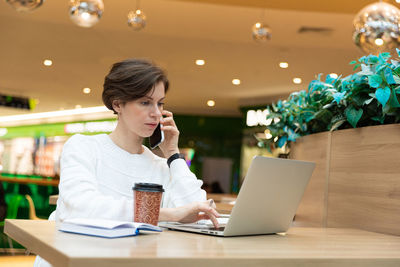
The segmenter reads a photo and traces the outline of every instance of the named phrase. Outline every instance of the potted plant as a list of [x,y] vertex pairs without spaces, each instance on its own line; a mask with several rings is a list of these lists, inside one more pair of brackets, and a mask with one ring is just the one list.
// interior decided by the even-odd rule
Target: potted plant
[[308,90],[292,93],[289,98],[270,105],[267,117],[271,122],[267,129],[272,137],[264,141],[264,145],[267,149],[286,146],[290,146],[290,158],[294,159],[315,161],[317,165],[296,216],[297,224],[306,226],[353,227],[380,232],[400,235],[400,161],[400,60],[391,58],[389,52],[376,55],[370,55],[351,62],[357,72],[348,76],[333,78],[328,75],[323,82],[321,75],[309,84]]

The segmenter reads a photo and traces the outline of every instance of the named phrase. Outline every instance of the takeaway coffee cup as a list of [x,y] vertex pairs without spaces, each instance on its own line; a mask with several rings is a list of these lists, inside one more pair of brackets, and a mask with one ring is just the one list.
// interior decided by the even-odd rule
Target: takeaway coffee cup
[[162,185],[150,183],[135,183],[135,186],[132,188],[134,193],[134,222],[148,223],[153,225],[157,225],[159,217],[160,207],[163,192],[164,192]]

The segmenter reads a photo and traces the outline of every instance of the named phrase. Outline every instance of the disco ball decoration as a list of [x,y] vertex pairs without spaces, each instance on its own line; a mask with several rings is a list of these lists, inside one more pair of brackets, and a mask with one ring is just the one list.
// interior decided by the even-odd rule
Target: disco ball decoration
[[7,0],[5,1],[9,4],[19,12],[30,12],[36,9],[42,5],[44,1],[45,0]]
[[400,47],[400,35],[399,28],[400,10],[394,6],[390,4],[382,2],[378,2],[369,5],[362,9],[356,16],[353,22],[354,26],[353,39],[354,43],[366,53],[370,53],[377,54],[383,52],[392,52],[396,47]]
[[104,9],[104,5],[102,0],[70,0],[70,9],[69,11],[71,20],[79,26],[88,28],[94,25],[99,22],[103,13]]
[[255,41],[258,41],[263,42],[271,39],[272,36],[271,31],[271,29],[266,25],[258,22],[254,24],[252,28],[252,36]]
[[134,29],[135,30],[140,30],[144,28],[146,24],[146,17],[143,12],[139,9],[135,10],[137,11],[130,11],[128,14],[128,25]]

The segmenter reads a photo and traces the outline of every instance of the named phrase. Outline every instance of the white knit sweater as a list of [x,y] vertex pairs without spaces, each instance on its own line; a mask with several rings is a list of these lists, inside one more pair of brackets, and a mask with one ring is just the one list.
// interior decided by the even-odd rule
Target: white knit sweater
[[[114,144],[108,135],[104,134],[88,136],[78,134],[71,137],[64,145],[61,157],[61,174],[59,188],[59,196],[55,216],[58,223],[66,219],[81,217],[133,221],[133,193],[132,188],[136,182],[158,183],[163,185],[164,190],[162,202],[162,207],[178,207],[196,201],[206,201],[206,192],[201,189],[202,181],[197,179],[195,175],[191,172],[183,159],[177,159],[172,162],[170,168],[167,166],[166,159],[156,156],[147,148],[143,146],[144,150],[143,154],[131,154]],[[37,256],[34,266],[51,266],[48,262]],[[54,219],[54,213],[49,219]]]
[[165,190],[162,202],[162,207],[178,207],[194,201],[206,201],[206,192],[201,189],[202,181],[197,179],[188,167],[183,159],[174,160],[169,169],[165,159],[157,156],[144,146],[144,152],[140,154],[131,154],[114,144],[110,137],[104,133],[96,136],[75,135],[68,140],[64,146],[61,158],[61,174],[59,188],[59,198],[57,203],[56,216],[57,221],[62,221],[68,218],[83,217],[108,219],[133,221],[133,193],[132,188],[134,184],[140,182],[161,184]]

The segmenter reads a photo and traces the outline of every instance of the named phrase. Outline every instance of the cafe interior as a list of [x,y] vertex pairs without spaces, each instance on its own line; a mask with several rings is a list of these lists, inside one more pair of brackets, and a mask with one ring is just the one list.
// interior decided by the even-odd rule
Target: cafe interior
[[[1,230],[0,266],[33,266],[37,254],[54,266],[201,266],[207,265],[258,266],[400,266],[400,103],[400,0],[338,0],[328,1],[306,0],[56,0],[5,0],[0,2],[0,221]],[[313,162],[315,166],[297,200],[286,231],[246,233],[231,237],[221,237],[175,231],[163,227],[161,232],[121,238],[106,238],[60,232],[56,223],[46,220],[57,207],[60,178],[60,158],[65,142],[75,134],[93,135],[112,132],[117,124],[117,116],[103,105],[102,96],[104,78],[114,63],[129,58],[149,59],[166,71],[170,84],[164,108],[172,112],[179,131],[179,150],[190,170],[203,182],[202,186],[220,214],[239,214],[238,197],[256,156],[276,159],[280,162]],[[282,201],[292,199],[286,194],[270,201],[274,205],[263,205],[268,196],[254,189],[253,214],[268,214],[270,206],[277,212],[284,212]],[[269,176],[283,176],[265,167],[265,184],[275,190]],[[256,220],[242,215],[240,222],[250,228],[259,224]],[[159,148],[153,153],[164,157]],[[290,188],[281,181],[281,188]]]

